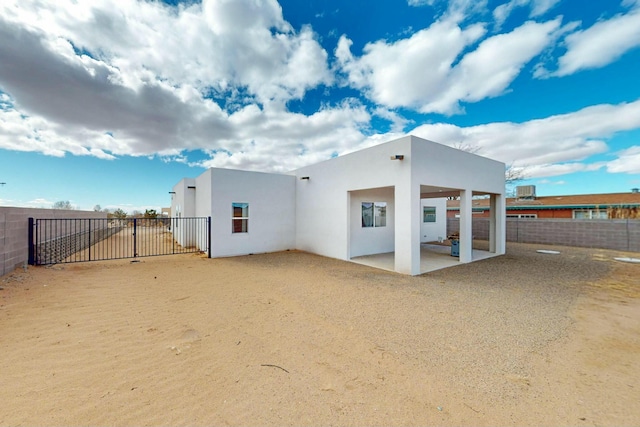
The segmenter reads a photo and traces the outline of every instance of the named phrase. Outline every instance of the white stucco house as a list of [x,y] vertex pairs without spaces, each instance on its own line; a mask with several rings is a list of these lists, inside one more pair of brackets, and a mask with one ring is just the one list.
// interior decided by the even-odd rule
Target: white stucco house
[[[416,275],[434,269],[428,265],[430,256],[435,259],[437,254],[428,250],[423,243],[446,239],[446,196],[460,196],[460,227],[459,258],[448,256],[446,266],[505,254],[505,164],[413,136],[406,136],[399,139],[331,159],[286,173],[266,173],[216,168],[209,169],[196,178],[185,178],[174,187],[172,193],[171,217],[211,216],[211,257],[224,257],[296,249],[343,260],[359,261],[373,258],[372,264],[405,274]],[[472,248],[472,196],[489,196],[491,209],[489,251],[477,251]],[[186,230],[173,229],[176,238],[182,245],[187,237]],[[387,265],[375,264],[375,254],[384,254]]]

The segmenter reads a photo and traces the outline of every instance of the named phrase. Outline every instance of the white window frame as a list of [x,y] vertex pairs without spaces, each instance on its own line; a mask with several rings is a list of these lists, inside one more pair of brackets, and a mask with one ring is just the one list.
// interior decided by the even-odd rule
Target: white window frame
[[[605,210],[601,209],[574,209],[572,215],[573,219],[609,219],[608,213],[606,209]],[[585,216],[581,218],[578,218],[578,214],[585,214]]]
[[[361,202],[361,224],[362,228],[379,228],[386,227],[387,219],[386,211],[388,206],[387,202],[367,202]],[[365,209],[371,209],[371,216],[370,220],[365,220]],[[364,206],[369,205],[371,206]]]
[[[249,203],[243,202],[232,202],[232,220],[231,218],[232,227],[231,228],[232,234],[239,234],[248,233],[249,211]],[[235,208],[239,208],[242,209],[242,216],[235,216]],[[237,231],[235,225],[238,220],[245,226],[241,226],[241,230]]]
[[[423,206],[423,223],[436,223],[437,221],[437,207],[435,206]],[[429,210],[429,212],[426,211]]]

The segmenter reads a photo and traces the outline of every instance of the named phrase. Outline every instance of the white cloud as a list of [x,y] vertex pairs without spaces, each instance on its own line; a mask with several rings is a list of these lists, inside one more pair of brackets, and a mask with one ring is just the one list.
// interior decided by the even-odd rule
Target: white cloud
[[[481,147],[479,154],[519,167],[526,167],[530,177],[543,177],[603,167],[601,163],[589,165],[580,161],[610,150],[605,140],[616,133],[637,129],[640,125],[640,100],[634,102],[615,105],[604,104],[585,108],[576,112],[520,123],[501,122],[463,128],[448,124],[430,124],[417,127],[409,133],[449,145],[464,144]],[[624,172],[634,169],[630,166],[636,158],[637,150],[619,153],[620,160],[609,163],[608,167],[609,172]]]
[[435,0],[408,0],[408,4],[411,6],[416,7],[427,5],[431,6],[432,5],[437,1]]
[[209,150],[210,159],[192,164],[204,167],[228,167],[255,170],[284,172],[327,159],[334,154],[342,154],[365,139],[360,128],[369,121],[370,117],[365,108],[357,103],[347,100],[335,108],[321,110],[310,116],[279,111],[263,111],[254,106],[248,107],[231,115],[229,120],[237,131],[231,139],[220,141],[221,150]]
[[151,81],[161,80],[172,86],[189,85],[199,90],[208,90],[226,95],[230,87],[244,87],[249,95],[260,103],[281,102],[302,97],[307,89],[332,81],[327,66],[327,54],[315,39],[313,31],[307,26],[296,33],[283,18],[281,8],[275,0],[207,0],[187,6],[173,7],[157,2],[121,0],[115,8],[112,1],[104,0],[81,2],[66,0],[33,3],[16,0],[8,0],[0,5],[0,15],[6,20],[2,25],[7,29],[27,29],[38,37],[47,50],[56,56],[71,59],[76,56],[70,44],[87,53],[104,66],[119,70],[117,74],[110,77],[112,82],[135,90]]
[[633,10],[626,14],[619,14],[609,19],[598,21],[590,27],[584,30],[575,32],[567,36],[565,40],[567,52],[558,59],[559,69],[553,73],[545,73],[541,76],[549,75],[562,76],[569,75],[581,70],[603,67],[615,61],[629,51],[640,46],[640,2],[636,2]]
[[344,36],[340,39],[335,54],[342,71],[346,73],[350,86],[363,90],[372,101],[390,108],[403,107],[414,108],[424,113],[433,112],[451,114],[460,111],[460,102],[474,102],[502,94],[519,74],[523,66],[542,51],[554,38],[555,31],[560,27],[560,18],[546,23],[527,22],[511,32],[490,37],[481,42],[476,49],[468,53],[463,53],[486,33],[484,27],[478,23],[462,30],[453,20],[438,20],[428,28],[415,33],[409,38],[390,43],[380,41],[366,45],[362,56],[357,58],[350,51],[351,41]]
[[578,172],[593,171],[601,169],[603,165],[599,163],[589,164],[574,162],[569,163],[547,164],[543,164],[531,166],[524,169],[527,178],[550,177],[555,176],[559,176]]
[[543,185],[565,185],[566,183],[566,181],[562,180],[555,181],[547,179],[542,179],[537,182],[537,183]]
[[52,207],[55,202],[44,198],[38,198],[36,199],[30,200],[24,203],[25,207],[42,208],[52,208]]
[[418,7],[427,6],[433,6],[437,4],[443,4],[446,10],[445,14],[449,17],[456,16],[462,20],[468,15],[483,11],[487,5],[487,0],[408,0],[409,6]]
[[[67,153],[110,159],[122,155],[150,155],[156,153],[186,162],[181,151],[199,149],[249,151],[253,142],[262,139],[262,152],[291,140],[308,141],[311,146],[327,138],[333,130],[350,140],[370,118],[363,107],[352,102],[329,106],[310,116],[288,113],[284,107],[286,101],[303,97],[307,89],[331,83],[332,77],[327,65],[327,55],[308,26],[297,32],[283,19],[281,8],[275,0],[207,0],[187,6],[171,7],[158,2],[123,0],[115,8],[112,1],[102,0],[83,2],[62,0],[54,2],[5,1],[0,4],[0,61],[4,66],[0,67],[0,149],[42,152],[47,155],[62,156]],[[259,166],[270,169],[266,153]]]
[[[233,167],[267,171],[286,171],[398,137],[410,123],[395,108],[414,108],[423,112],[455,113],[463,104],[502,95],[530,60],[550,45],[562,30],[559,19],[541,23],[527,22],[510,32],[487,37],[485,24],[461,25],[464,14],[485,3],[462,0],[447,3],[447,12],[429,27],[394,43],[380,41],[366,45],[362,56],[353,56],[349,38],[340,37],[334,56],[349,85],[362,91],[378,105],[367,108],[352,98],[336,105],[325,105],[312,115],[288,112],[285,102],[303,97],[307,90],[334,83],[326,54],[311,28],[292,29],[275,0],[205,0],[174,8],[158,2],[124,0],[114,7],[112,1],[9,1],[0,2],[0,149],[32,151],[54,156],[70,154],[111,159],[121,156],[158,156],[168,161],[203,166]],[[583,160],[608,150],[607,138],[615,133],[640,127],[640,100],[629,104],[595,106],[573,113],[520,123],[495,123],[465,128],[444,124],[416,126],[413,133],[442,143],[479,145],[484,155],[521,166],[530,166],[540,177],[588,167]],[[618,152],[619,158],[605,165],[611,173],[632,171],[637,152]],[[370,128],[372,115],[391,121],[390,133],[377,134]],[[552,8],[554,1],[529,1],[532,17]],[[210,158],[195,161],[189,150],[202,150]]]
[[611,173],[617,173],[640,174],[640,146],[634,146],[616,153],[618,158],[606,164],[607,171]]
[[402,133],[404,129],[410,122],[410,121],[395,112],[385,108],[377,107],[374,111],[374,115],[385,119],[391,122],[391,128],[390,132],[397,133]]
[[542,16],[560,2],[560,0],[510,0],[509,2],[499,5],[494,9],[493,14],[496,28],[500,28],[505,21],[516,7],[524,7],[529,6],[531,9],[529,16],[531,18]]

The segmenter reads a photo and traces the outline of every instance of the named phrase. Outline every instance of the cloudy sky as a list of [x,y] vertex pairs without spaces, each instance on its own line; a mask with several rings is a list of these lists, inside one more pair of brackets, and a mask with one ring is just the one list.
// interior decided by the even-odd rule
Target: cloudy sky
[[128,210],[169,206],[169,191],[183,176],[195,177],[210,166],[266,171],[285,171],[409,134],[454,146],[473,147],[478,153],[524,169],[540,195],[612,192],[626,192],[640,183],[640,0],[394,0],[205,0],[201,1],[71,0],[2,0],[0,7],[0,183],[0,205],[44,207],[63,199],[84,210],[97,205]]

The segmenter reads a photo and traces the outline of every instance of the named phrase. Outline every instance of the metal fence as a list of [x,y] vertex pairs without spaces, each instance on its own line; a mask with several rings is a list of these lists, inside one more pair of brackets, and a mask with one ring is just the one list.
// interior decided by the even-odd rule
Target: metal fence
[[211,240],[210,225],[211,217],[184,218],[180,218],[72,219],[39,219],[29,218],[29,264],[37,265],[118,259],[200,252],[207,253],[210,257]]

